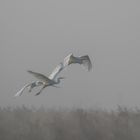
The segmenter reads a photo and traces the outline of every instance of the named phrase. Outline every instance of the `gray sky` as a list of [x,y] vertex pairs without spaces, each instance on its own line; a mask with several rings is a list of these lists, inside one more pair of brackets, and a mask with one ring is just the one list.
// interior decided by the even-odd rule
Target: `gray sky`
[[[136,0],[119,0],[115,1],[111,0],[85,0],[36,0],[0,0],[0,65],[1,63],[0,72],[0,87],[1,91],[0,96],[0,106],[28,104],[26,106],[34,106],[38,107],[42,105],[50,107],[80,107],[96,107],[115,108],[118,104],[130,107],[140,106],[140,26],[140,10],[139,8],[140,2]],[[65,56],[71,52],[73,52],[76,56],[88,54],[94,62],[94,69],[88,73],[79,65],[74,65],[61,73],[63,75],[67,78],[59,85],[63,88],[58,88],[60,89],[50,87],[45,89],[41,95],[37,97],[25,91],[22,97],[14,98],[13,95],[25,84],[36,79],[27,73],[26,70],[31,70],[48,74],[53,70],[58,63],[62,61]]]

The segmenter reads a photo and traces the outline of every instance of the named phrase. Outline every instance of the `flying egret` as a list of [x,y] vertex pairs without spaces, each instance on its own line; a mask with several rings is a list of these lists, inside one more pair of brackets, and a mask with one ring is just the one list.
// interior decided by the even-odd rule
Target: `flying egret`
[[41,86],[41,85],[43,86],[40,90],[36,95],[39,95],[43,90],[45,88],[48,86],[51,86],[56,87],[55,85],[60,83],[60,80],[65,78],[63,77],[58,77],[57,79],[58,74],[66,67],[72,64],[79,64],[83,65],[89,72],[92,68],[92,65],[90,59],[88,55],[77,57],[73,56],[73,54],[71,53],[65,57],[63,61],[64,62],[62,62],[53,70],[51,74],[47,77],[44,75],[40,73],[34,72],[29,70],[28,72],[34,76],[38,79],[38,81],[30,83],[30,84],[25,85],[22,89],[17,92],[15,96],[19,96],[23,94],[24,89],[29,88],[29,92],[31,92],[32,89],[37,86]]
[[[28,72],[37,78],[41,81],[43,86],[40,90],[36,95],[39,95],[43,90],[45,88],[48,86],[50,86],[57,87],[55,85],[60,83],[60,80],[65,78],[63,77],[58,77],[56,81],[55,79],[55,75],[54,78],[51,79],[49,75],[49,77],[47,77],[44,75],[36,72],[30,71],[28,71]],[[55,68],[57,68],[61,65],[59,65]],[[58,73],[60,71],[59,69]]]

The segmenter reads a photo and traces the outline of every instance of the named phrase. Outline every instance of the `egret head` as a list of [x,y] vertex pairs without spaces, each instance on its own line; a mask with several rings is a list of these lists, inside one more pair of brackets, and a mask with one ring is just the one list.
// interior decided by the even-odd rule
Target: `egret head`
[[56,83],[59,84],[61,79],[66,79],[63,77],[58,77]]

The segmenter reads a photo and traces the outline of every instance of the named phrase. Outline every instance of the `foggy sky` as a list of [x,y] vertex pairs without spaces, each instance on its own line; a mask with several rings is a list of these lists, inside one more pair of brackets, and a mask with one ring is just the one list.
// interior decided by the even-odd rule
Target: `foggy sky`
[[[1,0],[0,3],[0,75],[0,106],[11,106],[15,105],[19,106],[23,104],[30,106],[34,106],[38,107],[42,105],[49,107],[94,107],[113,108],[119,105],[130,107],[140,106],[140,47],[140,10],[139,8],[140,2],[135,0],[119,0],[115,1],[111,0],[96,0],[92,1],[88,0],[72,0],[68,1],[64,0],[26,0],[22,1],[18,0]],[[26,89],[22,97],[16,98],[12,97],[23,85],[36,79],[27,73],[26,70],[31,70],[48,75],[63,58],[72,51],[76,56],[88,54],[94,64],[94,68],[91,72],[87,72],[79,65],[73,65],[60,74],[67,78],[60,83],[61,88],[47,87],[40,96],[34,97],[35,90],[31,95]]]

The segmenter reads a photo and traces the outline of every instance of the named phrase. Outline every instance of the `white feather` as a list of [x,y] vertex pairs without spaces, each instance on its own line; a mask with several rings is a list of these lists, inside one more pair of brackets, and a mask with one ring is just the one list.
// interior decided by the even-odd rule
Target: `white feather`
[[58,65],[57,66],[52,72],[49,76],[49,79],[54,80],[55,80],[57,76],[65,67],[69,65],[69,63],[71,55],[74,55],[71,53],[65,57],[63,61],[64,62],[62,62]]
[[73,54],[71,53],[65,57],[63,63],[64,67],[68,66],[69,64],[70,59]]
[[55,80],[55,79],[60,72],[64,69],[63,63],[60,63],[52,72],[49,76],[49,79],[54,80]]

